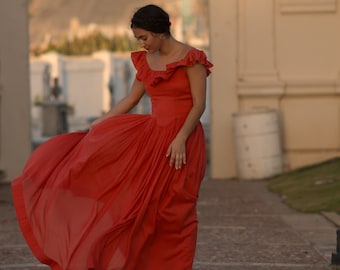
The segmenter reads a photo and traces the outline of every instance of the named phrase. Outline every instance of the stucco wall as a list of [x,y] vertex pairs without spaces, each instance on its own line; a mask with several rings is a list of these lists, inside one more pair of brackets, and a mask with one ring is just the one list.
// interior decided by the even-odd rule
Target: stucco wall
[[340,24],[340,14],[338,0],[220,0],[211,0],[210,5],[211,46],[212,61],[216,64],[212,77],[212,122],[211,177],[216,178],[228,178],[237,176],[235,163],[237,162],[233,148],[232,113],[250,111],[267,108],[273,108],[279,111],[284,158],[284,169],[288,170],[315,163],[340,155],[340,98],[339,94],[340,38],[338,31]]

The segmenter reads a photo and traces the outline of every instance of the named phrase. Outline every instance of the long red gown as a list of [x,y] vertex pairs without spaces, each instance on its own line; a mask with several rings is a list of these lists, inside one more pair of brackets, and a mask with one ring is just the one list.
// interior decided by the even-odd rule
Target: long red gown
[[144,83],[152,103],[152,114],[148,115],[125,114],[108,118],[95,126],[88,132],[78,132],[59,135],[49,140],[34,151],[20,176],[13,181],[12,186],[13,196],[19,223],[28,245],[39,260],[53,269],[72,270],[191,270],[195,251],[197,226],[196,205],[200,184],[205,172],[206,160],[205,138],[201,123],[196,126],[186,143],[187,163],[179,170],[169,166],[169,160],[166,156],[166,150],[183,124],[192,106],[192,97],[185,67],[199,63],[205,66],[208,75],[212,66],[203,51],[192,48],[182,60],[169,64],[165,71],[155,71],[150,69],[147,63],[145,51],[135,52],[130,55],[137,70],[136,78]]

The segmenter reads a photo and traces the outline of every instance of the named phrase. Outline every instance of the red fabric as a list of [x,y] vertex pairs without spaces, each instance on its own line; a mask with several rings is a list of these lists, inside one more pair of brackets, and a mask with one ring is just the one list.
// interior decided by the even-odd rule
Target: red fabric
[[75,270],[93,269],[100,270],[191,270],[196,243],[197,218],[195,209],[200,184],[205,172],[206,156],[204,133],[200,123],[187,140],[187,164],[179,170],[169,166],[169,161],[166,157],[167,148],[181,127],[192,105],[189,83],[184,67],[198,62],[206,66],[208,75],[211,63],[207,61],[204,52],[192,49],[183,60],[170,64],[166,71],[153,71],[148,67],[144,52],[136,52],[131,55],[137,70],[137,78],[143,81],[151,98],[153,107],[151,115],[124,114],[106,119],[87,132],[71,133],[57,136],[49,140],[34,151],[20,176],[13,181],[12,188],[18,220],[25,238],[36,257],[43,263],[50,265],[52,269]]

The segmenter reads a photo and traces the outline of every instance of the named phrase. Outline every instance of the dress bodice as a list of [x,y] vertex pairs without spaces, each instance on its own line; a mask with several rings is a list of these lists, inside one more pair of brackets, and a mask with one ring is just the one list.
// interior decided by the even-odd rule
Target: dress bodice
[[146,57],[147,52],[143,51],[133,52],[131,56],[134,64],[137,70],[136,78],[144,83],[146,91],[150,95],[152,106],[152,115],[158,117],[175,117],[186,116],[192,107],[192,98],[189,79],[188,79],[185,67],[192,66],[197,63],[204,65],[207,72],[207,76],[209,75],[212,64],[208,61],[204,52],[194,48],[192,48],[187,53],[183,59],[166,65],[166,70],[152,70],[148,65]]

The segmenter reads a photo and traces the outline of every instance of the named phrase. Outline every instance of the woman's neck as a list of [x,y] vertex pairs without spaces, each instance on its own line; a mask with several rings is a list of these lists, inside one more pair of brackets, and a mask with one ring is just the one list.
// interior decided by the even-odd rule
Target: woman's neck
[[163,56],[168,56],[173,54],[179,48],[181,43],[180,42],[176,40],[170,35],[169,37],[168,37],[164,40],[162,45],[159,50],[159,54]]

